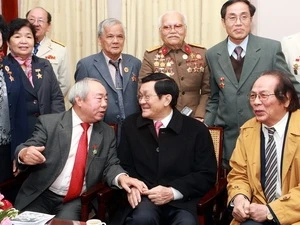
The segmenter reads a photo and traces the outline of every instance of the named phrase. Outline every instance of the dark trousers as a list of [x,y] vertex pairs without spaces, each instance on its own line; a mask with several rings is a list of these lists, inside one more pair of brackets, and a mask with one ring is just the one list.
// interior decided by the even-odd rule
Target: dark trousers
[[167,225],[165,224],[172,225],[199,225],[195,217],[188,211],[183,209],[179,209],[168,205],[158,206],[154,204],[146,197],[142,197],[142,200],[136,208],[129,215],[126,219],[124,225]]
[[267,221],[260,223],[261,222],[256,222],[250,219],[240,224],[241,225],[276,225],[276,223],[271,221]]
[[44,192],[36,199],[22,210],[23,211],[32,211],[50,214],[56,215],[55,217],[60,219],[71,220],[80,220],[81,204],[81,199],[77,198],[73,200],[66,203],[63,203],[64,196],[60,196],[54,193],[49,190],[47,190]]

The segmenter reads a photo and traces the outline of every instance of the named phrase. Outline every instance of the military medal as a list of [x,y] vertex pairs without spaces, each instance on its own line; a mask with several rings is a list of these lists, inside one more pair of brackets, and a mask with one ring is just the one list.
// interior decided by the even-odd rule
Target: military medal
[[37,75],[38,79],[42,79],[42,74],[40,73],[41,71],[41,69],[35,69],[35,72],[37,72]]
[[157,61],[155,61],[154,64],[155,67],[158,67],[159,66],[159,62]]
[[220,77],[220,82],[219,86],[220,88],[224,88],[225,86],[224,80],[225,78],[224,77]]
[[126,74],[129,70],[128,67],[124,67],[124,71]]
[[193,70],[190,66],[187,70],[190,74]]
[[199,59],[201,59],[202,58],[200,54],[196,54],[196,58]]
[[182,57],[183,59],[187,59],[189,57],[185,54],[183,54]]
[[9,66],[5,66],[4,68],[7,72],[9,76],[10,81],[13,82],[14,81],[14,77],[12,76],[12,72],[10,70]]

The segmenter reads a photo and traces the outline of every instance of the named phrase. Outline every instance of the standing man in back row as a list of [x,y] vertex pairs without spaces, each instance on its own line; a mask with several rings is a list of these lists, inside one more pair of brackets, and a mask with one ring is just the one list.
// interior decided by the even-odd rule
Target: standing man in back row
[[118,133],[117,138],[119,144],[121,126],[125,118],[129,115],[139,111],[139,107],[137,99],[138,77],[141,65],[141,61],[132,55],[122,53],[125,40],[125,34],[123,26],[119,20],[112,18],[108,18],[101,22],[98,27],[98,42],[102,49],[101,53],[94,54],[80,60],[77,64],[75,75],[76,82],[86,77],[90,77],[95,78],[101,81],[108,93],[108,107],[104,119],[105,123],[111,123],[118,124]]
[[248,97],[253,83],[262,72],[268,70],[279,70],[287,73],[299,94],[300,89],[300,85],[290,73],[282,51],[280,42],[273,40],[260,37],[251,34],[252,17],[257,9],[247,0],[229,0],[224,3],[221,9],[222,22],[228,35],[226,39],[208,50],[206,56],[211,75],[210,80],[211,94],[206,109],[206,113],[204,122],[209,126],[219,126],[224,128],[223,157],[223,165],[227,170],[229,167],[229,160],[236,143],[240,128],[246,121],[254,116],[253,112],[249,104]]
[[33,24],[36,30],[37,43],[34,49],[34,54],[39,57],[47,59],[50,61],[59,83],[59,85],[64,96],[66,96],[71,84],[71,82],[68,65],[67,50],[65,46],[60,43],[53,40],[46,36],[47,32],[50,31],[51,25],[51,18],[52,20],[51,14],[41,7],[36,7],[27,12],[26,18],[29,22]]
[[140,78],[142,78],[153,73],[163,73],[169,76],[175,80],[179,88],[179,96],[176,108],[186,115],[189,115],[202,121],[204,117],[206,104],[210,93],[209,80],[209,73],[205,58],[206,49],[197,45],[188,44],[184,41],[187,33],[186,16],[177,11],[168,11],[159,18],[159,30],[163,45],[158,47],[155,47],[145,52],[141,70],[140,73]]

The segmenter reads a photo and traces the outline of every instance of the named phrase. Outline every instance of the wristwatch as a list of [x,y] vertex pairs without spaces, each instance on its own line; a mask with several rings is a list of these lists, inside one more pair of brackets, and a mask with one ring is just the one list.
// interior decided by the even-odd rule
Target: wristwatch
[[266,216],[266,219],[269,221],[273,221],[273,215],[269,212],[271,211],[269,211]]

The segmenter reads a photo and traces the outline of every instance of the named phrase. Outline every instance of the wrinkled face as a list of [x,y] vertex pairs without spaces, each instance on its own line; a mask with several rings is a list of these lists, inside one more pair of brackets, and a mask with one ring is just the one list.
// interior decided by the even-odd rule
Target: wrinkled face
[[40,8],[36,8],[31,10],[27,17],[27,20],[32,24],[33,24],[36,30],[36,34],[37,40],[38,42],[42,41],[46,34],[50,29],[50,24],[48,24],[47,19],[47,12],[44,10]]
[[124,45],[125,38],[121,24],[116,24],[109,27],[105,27],[104,29],[104,33],[98,39],[104,53],[110,58],[114,60],[118,59],[123,49]]
[[160,120],[164,118],[168,115],[170,108],[169,103],[170,105],[170,96],[166,95],[162,95],[160,100],[155,91],[154,86],[156,82],[155,81],[151,81],[141,84],[138,94],[139,105],[140,104],[142,111],[142,117],[154,120]]
[[76,102],[80,109],[80,113],[82,121],[90,123],[93,123],[102,120],[105,114],[107,107],[107,93],[103,85],[98,82],[94,81],[90,81],[89,84],[89,92],[85,100],[78,97],[76,97]]
[[242,2],[237,2],[227,7],[225,18],[226,19],[222,19],[222,22],[231,41],[236,44],[240,44],[246,37],[250,32],[251,30],[252,20],[252,16],[251,18],[250,13],[248,5]]
[[13,34],[8,41],[8,45],[10,49],[10,50],[13,54],[22,58],[26,58],[30,56],[32,52],[34,44],[34,37],[32,32],[30,28],[25,26]]
[[162,22],[160,29],[160,34],[161,38],[165,45],[172,49],[179,49],[182,47],[187,31],[186,26],[184,23],[184,19],[179,13],[173,12],[163,15]]
[[254,96],[259,95],[254,99],[249,101],[252,107],[257,120],[262,123],[270,127],[274,125],[281,120],[284,115],[286,114],[288,106],[290,102],[290,99],[283,104],[278,100],[274,94],[274,91],[279,81],[276,77],[269,75],[265,75],[257,79],[258,80],[254,84],[250,94]]

